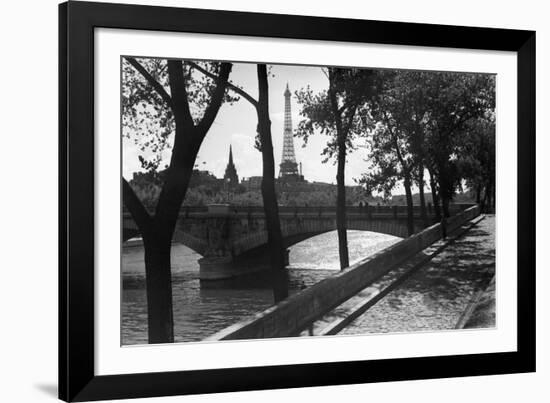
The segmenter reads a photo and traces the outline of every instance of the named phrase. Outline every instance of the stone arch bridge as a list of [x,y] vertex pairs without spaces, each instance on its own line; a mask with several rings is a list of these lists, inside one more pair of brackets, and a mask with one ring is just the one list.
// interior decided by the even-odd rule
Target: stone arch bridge
[[[203,256],[199,261],[202,279],[212,279],[232,277],[239,274],[234,270],[243,271],[242,266],[237,270],[232,263],[236,259],[256,255],[263,255],[267,247],[267,236],[265,216],[262,207],[235,207],[227,205],[210,205],[202,207],[182,207],[176,228],[173,241],[187,246]],[[336,230],[336,211],[334,207],[293,207],[281,206],[279,210],[280,222],[286,248],[309,238],[330,231]],[[406,206],[379,206],[351,207],[347,207],[347,229],[352,230],[372,231],[404,238],[407,237],[407,219]],[[140,233],[129,212],[123,212],[123,236],[124,242]],[[422,221],[419,208],[415,206],[414,213],[415,233],[434,223],[433,211],[429,208],[427,225]],[[451,215],[470,206],[471,205],[451,205]],[[249,271],[255,271],[252,266]]]

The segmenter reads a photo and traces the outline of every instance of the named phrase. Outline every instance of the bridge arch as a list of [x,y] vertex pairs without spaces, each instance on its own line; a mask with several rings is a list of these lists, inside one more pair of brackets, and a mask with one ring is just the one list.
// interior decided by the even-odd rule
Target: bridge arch
[[[179,226],[177,226],[174,233],[173,242],[182,244],[188,247],[197,253],[203,256],[208,249],[208,244],[207,240],[196,236],[191,233],[185,231]],[[134,237],[140,236],[140,232],[136,224],[130,216],[124,218],[123,232],[122,234],[124,243]]]
[[[332,217],[321,218],[317,217],[295,217],[297,218],[281,220],[281,228],[286,248],[315,236],[332,231],[336,230],[336,219]],[[408,236],[407,224],[405,220],[375,220],[366,218],[361,220],[356,219],[348,220],[347,230],[351,230],[370,231],[403,238]],[[232,246],[232,250],[233,256],[238,256],[248,251],[262,246],[267,244],[267,231],[263,228],[262,230],[250,233],[246,233],[239,237],[233,239]],[[419,231],[422,227],[419,224]]]
[[208,241],[204,240],[183,231],[177,228],[174,233],[173,241],[184,245],[191,249],[195,252],[203,256],[204,256],[208,249]]

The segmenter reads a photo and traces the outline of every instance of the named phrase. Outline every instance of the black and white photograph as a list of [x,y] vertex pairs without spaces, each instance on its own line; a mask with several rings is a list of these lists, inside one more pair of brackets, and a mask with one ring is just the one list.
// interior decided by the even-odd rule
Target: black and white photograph
[[496,325],[495,209],[496,205],[496,75],[487,72],[413,70],[382,68],[254,63],[243,61],[194,60],[131,55],[120,57],[121,165],[121,345],[126,346],[160,343],[209,342],[290,337],[310,337],[446,331],[492,328]]
[[394,403],[546,402],[550,368],[549,271],[545,253],[550,236],[549,185],[550,120],[545,118],[550,107],[550,26],[544,2],[397,0],[390,2],[268,0],[29,0],[2,3],[3,62],[2,135],[2,308],[0,401],[12,403],[74,402],[207,403]]

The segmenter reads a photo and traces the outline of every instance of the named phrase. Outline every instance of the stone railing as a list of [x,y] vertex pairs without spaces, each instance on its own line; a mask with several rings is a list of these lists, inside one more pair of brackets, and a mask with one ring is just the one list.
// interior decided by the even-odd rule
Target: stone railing
[[[182,206],[180,210],[180,214],[184,215],[200,213],[209,213],[212,209],[216,210],[226,206],[228,213],[246,213],[263,214],[264,210],[263,206],[249,206],[213,205],[204,206]],[[346,206],[346,212],[349,214],[396,214],[403,215],[407,213],[407,206],[403,205],[366,205],[361,207],[357,206]],[[336,206],[278,206],[279,214],[336,214]],[[453,215],[474,205],[473,204],[463,203],[451,203],[449,207],[451,215]],[[420,216],[420,206],[416,205],[412,207],[414,216]],[[430,204],[426,206],[428,215],[434,214],[433,208]],[[152,214],[155,210],[154,207],[149,206],[145,208]],[[123,210],[124,214],[129,215],[127,210],[123,205]]]

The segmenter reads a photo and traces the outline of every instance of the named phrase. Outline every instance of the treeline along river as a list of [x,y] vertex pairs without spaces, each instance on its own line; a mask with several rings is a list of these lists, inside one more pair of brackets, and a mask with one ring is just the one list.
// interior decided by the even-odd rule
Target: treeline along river
[[[233,279],[213,281],[200,281],[198,260],[201,256],[184,245],[174,244],[172,248],[172,275],[174,330],[175,342],[198,341],[234,323],[275,304],[272,275],[267,272],[260,272]],[[278,280],[283,282],[290,295],[310,286],[329,276],[338,272],[339,268],[337,233],[334,231],[314,237],[290,247],[289,265],[285,274]],[[122,257],[122,278],[123,282],[122,303],[122,345],[147,344],[147,308],[145,284],[144,251],[142,246],[123,246]],[[348,231],[350,262],[353,263],[377,252],[398,241],[399,238],[374,232]]]

